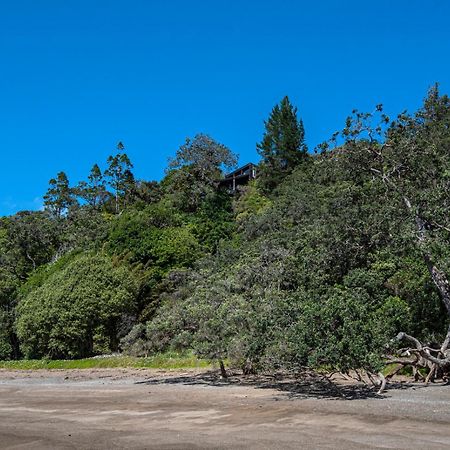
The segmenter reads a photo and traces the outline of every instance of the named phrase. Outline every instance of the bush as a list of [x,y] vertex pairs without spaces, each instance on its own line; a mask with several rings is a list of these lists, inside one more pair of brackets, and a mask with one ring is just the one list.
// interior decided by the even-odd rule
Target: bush
[[16,325],[22,351],[27,358],[77,358],[99,353],[117,350],[118,344],[117,332],[122,314],[133,309],[136,287],[133,275],[126,267],[115,264],[110,258],[102,255],[83,255],[76,258],[61,270],[50,275],[45,282],[20,300],[17,310],[18,315]]

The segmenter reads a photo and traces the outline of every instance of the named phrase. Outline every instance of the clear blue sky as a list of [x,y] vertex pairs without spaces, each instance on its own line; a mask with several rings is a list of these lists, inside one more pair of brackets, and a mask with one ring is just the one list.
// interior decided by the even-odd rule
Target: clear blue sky
[[240,154],[242,163],[257,159],[255,144],[262,136],[264,121],[274,104],[287,94],[298,107],[305,124],[308,145],[312,148],[342,126],[347,115],[355,107],[366,111],[381,101],[390,113],[417,109],[430,84],[439,81],[443,92],[450,93],[450,0],[311,1],[249,1],[55,0],[1,1],[0,20],[0,119],[1,142],[0,214],[11,214],[18,210],[39,208],[49,179],[63,169],[73,183],[85,178],[94,161],[102,164],[120,139],[134,163],[136,177],[144,179],[161,179],[168,157],[173,154],[186,137],[201,132],[207,133]]

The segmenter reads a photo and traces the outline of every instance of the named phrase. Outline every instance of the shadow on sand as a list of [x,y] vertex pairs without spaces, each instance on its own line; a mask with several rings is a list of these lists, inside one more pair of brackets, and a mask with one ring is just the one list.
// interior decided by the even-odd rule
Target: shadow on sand
[[[313,398],[343,400],[352,400],[372,398],[384,399],[384,395],[377,395],[377,388],[365,385],[364,383],[333,381],[322,375],[310,373],[300,375],[294,378],[283,375],[256,375],[246,376],[232,372],[226,380],[222,379],[217,371],[210,371],[199,374],[189,374],[173,377],[152,378],[136,383],[149,385],[164,384],[198,385],[219,387],[240,386],[249,386],[259,389],[272,389],[278,391],[290,399],[300,399]],[[418,388],[423,386],[404,382],[398,383],[390,382],[387,389],[403,389]]]

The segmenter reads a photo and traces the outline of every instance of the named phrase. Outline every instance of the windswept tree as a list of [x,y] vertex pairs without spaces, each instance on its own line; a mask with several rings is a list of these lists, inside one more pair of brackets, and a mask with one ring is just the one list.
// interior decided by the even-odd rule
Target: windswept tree
[[[339,161],[343,170],[369,174],[373,177],[374,183],[382,183],[386,189],[385,202],[393,205],[391,217],[384,220],[395,220],[398,235],[393,234],[394,238],[401,243],[402,248],[409,244],[415,246],[416,251],[420,254],[444,306],[447,313],[447,323],[450,319],[450,252],[450,203],[449,199],[450,185],[450,103],[449,96],[440,96],[437,85],[430,90],[422,108],[414,116],[403,113],[385,129],[390,120],[382,111],[382,106],[378,104],[376,113],[380,114],[380,122],[374,125],[375,114],[354,111],[341,134],[344,139],[342,150],[333,156]],[[412,347],[408,352],[417,358],[407,358],[404,362],[422,363],[427,360],[431,365],[431,377],[435,371],[450,367],[450,326],[440,348],[431,347],[423,344],[415,337],[403,332],[398,335],[398,339],[409,341]],[[399,227],[403,227],[403,236],[399,232]]]
[[77,203],[74,193],[74,189],[70,187],[68,178],[64,171],[62,171],[57,174],[56,178],[49,179],[49,187],[46,194],[44,196],[44,204],[46,209],[52,213],[55,217],[59,218],[69,211],[69,209]]
[[307,147],[305,143],[305,135],[304,126],[302,120],[297,118],[297,108],[292,105],[287,95],[272,110],[268,119],[265,123],[265,132],[261,143],[257,144],[257,150],[262,159],[259,168],[259,184],[264,192],[269,193],[275,189],[285,177],[307,157]]
[[229,148],[205,134],[197,134],[193,139],[187,138],[185,143],[177,150],[175,157],[169,160],[169,166],[166,172],[167,176],[163,183],[169,192],[173,193],[178,198],[180,207],[192,211],[197,209],[201,202],[205,199],[207,195],[215,191],[218,185],[218,182],[222,175],[223,170],[229,170],[237,164],[237,155],[232,152]]
[[104,174],[108,184],[112,189],[114,193],[114,202],[116,215],[119,213],[126,202],[126,198],[131,192],[135,183],[134,177],[131,170],[134,167],[126,153],[121,153],[124,149],[122,142],[119,142],[117,146],[118,152],[113,157],[112,155],[108,157],[107,162],[108,166]]

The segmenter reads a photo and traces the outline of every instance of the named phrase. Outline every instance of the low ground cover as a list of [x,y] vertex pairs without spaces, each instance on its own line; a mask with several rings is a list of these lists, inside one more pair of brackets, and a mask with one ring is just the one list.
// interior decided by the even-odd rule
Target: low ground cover
[[212,366],[209,361],[200,359],[191,354],[181,354],[171,353],[158,354],[150,357],[137,357],[117,355],[97,357],[73,360],[22,360],[0,361],[0,369],[28,370],[43,369],[82,369],[105,368],[139,368],[172,369],[195,368],[207,368]]

